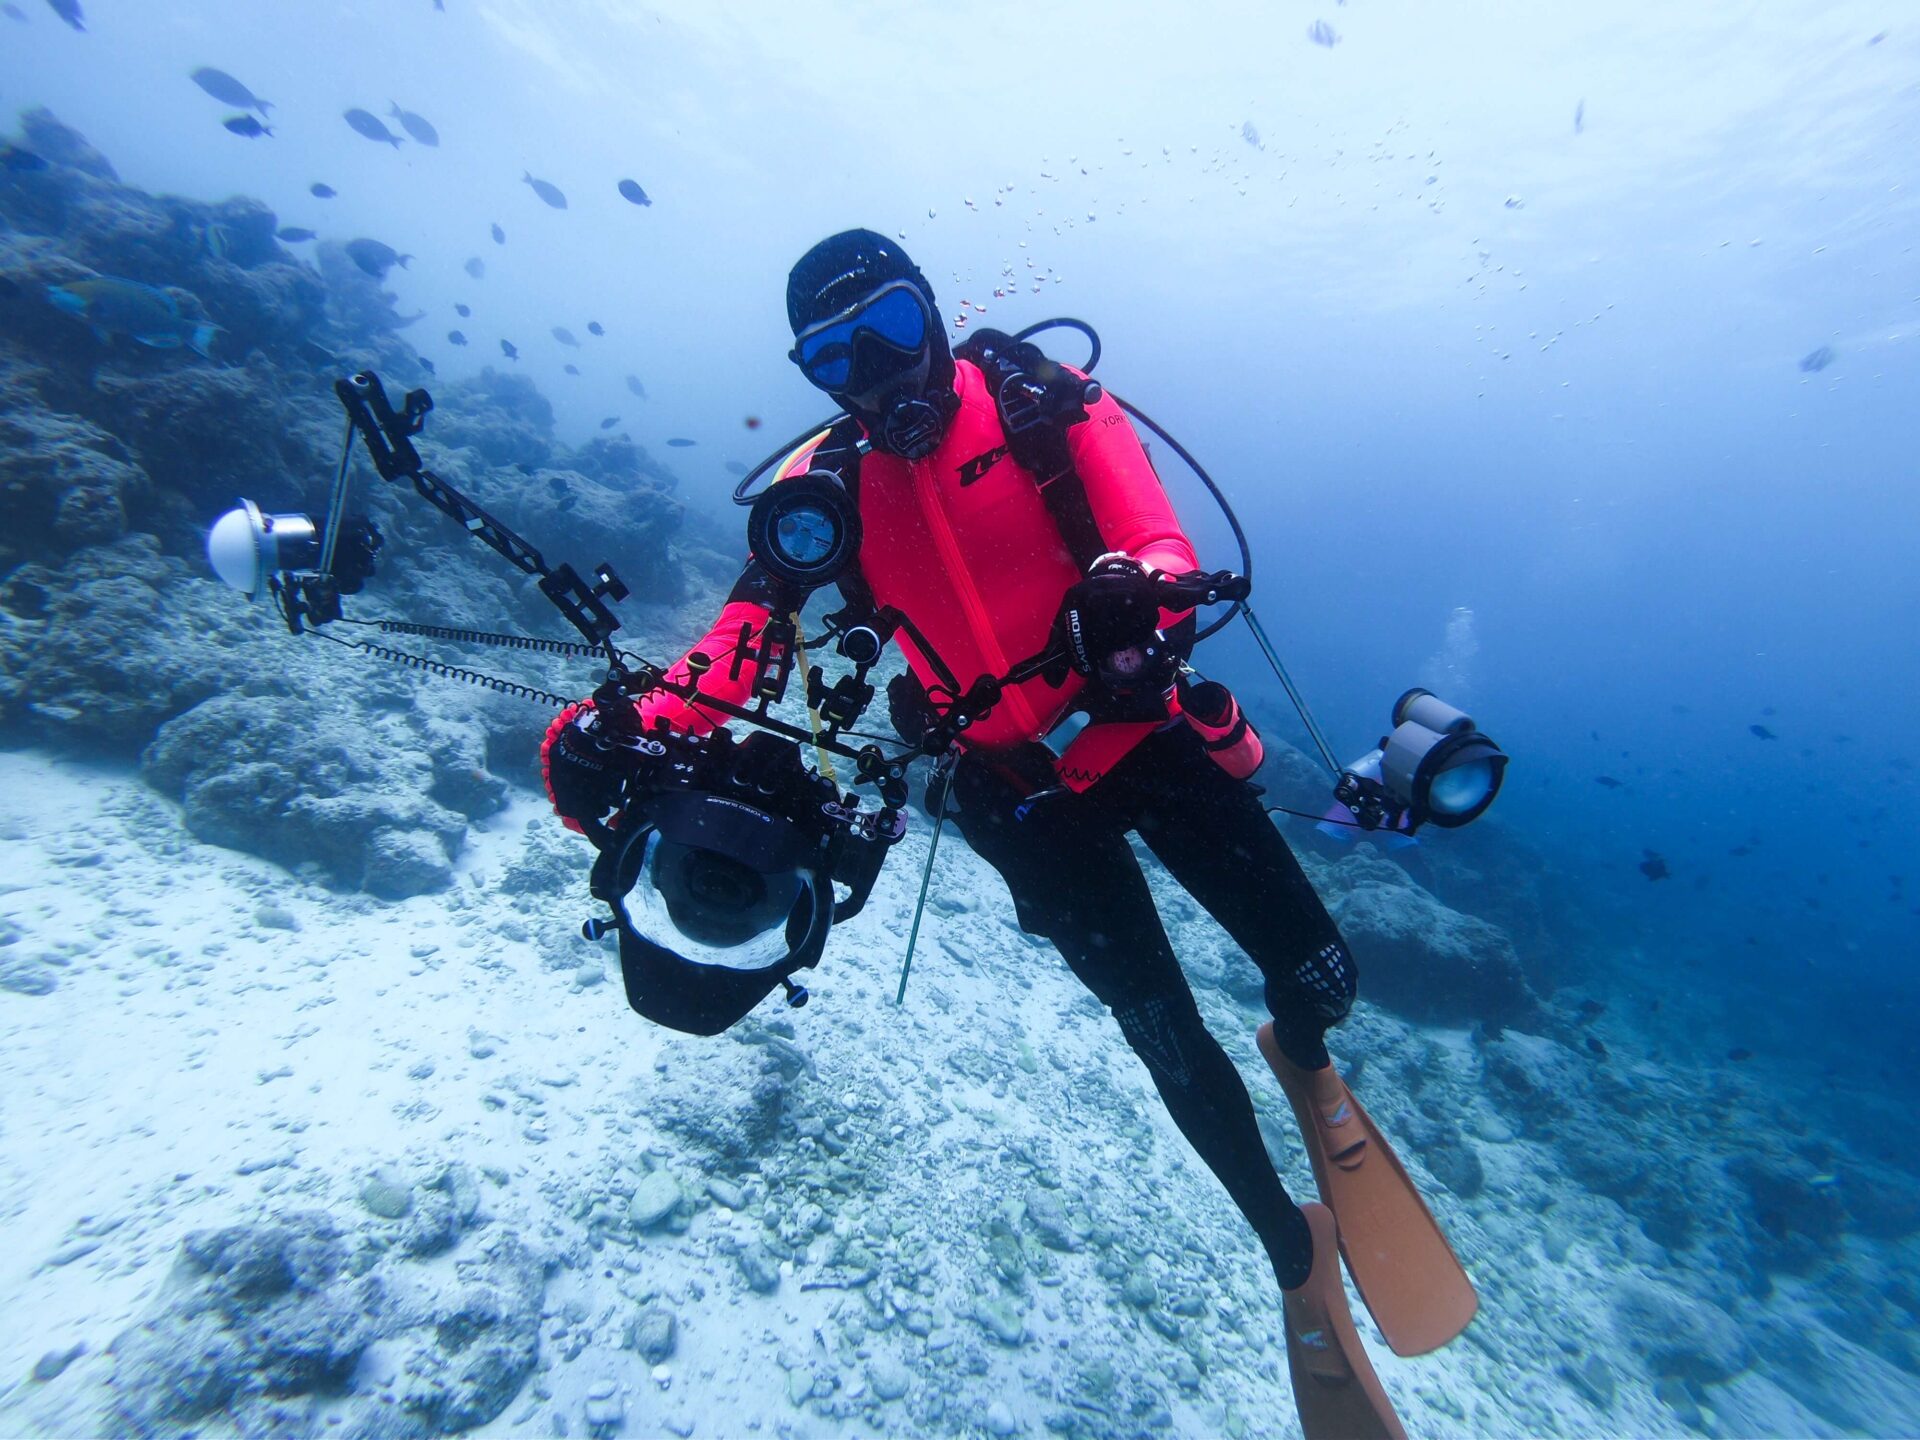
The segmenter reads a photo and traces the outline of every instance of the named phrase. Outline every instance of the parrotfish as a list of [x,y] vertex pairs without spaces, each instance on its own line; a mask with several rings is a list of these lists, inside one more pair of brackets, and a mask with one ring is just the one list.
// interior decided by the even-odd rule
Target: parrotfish
[[177,300],[168,292],[140,282],[106,276],[47,287],[47,298],[55,307],[89,325],[98,339],[105,343],[114,335],[125,335],[150,348],[170,349],[188,346],[204,357],[220,327],[210,321],[181,315]]

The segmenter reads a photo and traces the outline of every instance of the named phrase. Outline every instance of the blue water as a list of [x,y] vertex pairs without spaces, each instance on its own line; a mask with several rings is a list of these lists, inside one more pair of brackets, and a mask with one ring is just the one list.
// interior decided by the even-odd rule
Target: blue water
[[[509,338],[576,444],[611,417],[656,455],[671,436],[684,501],[731,529],[730,473],[823,411],[785,359],[785,270],[812,240],[850,224],[899,235],[934,283],[946,315],[1009,328],[1062,312],[1095,323],[1107,347],[1100,377],[1176,433],[1220,479],[1252,539],[1258,609],[1344,761],[1370,749],[1408,684],[1444,686],[1514,758],[1492,825],[1543,859],[1548,897],[1582,922],[1538,969],[1646,1001],[1667,994],[1687,1024],[1643,1018],[1650,1041],[1703,1060],[1733,1049],[1848,1095],[1911,1101],[1920,1007],[1920,757],[1913,746],[1920,668],[1920,16],[1877,0],[1725,7],[1238,3],[1175,21],[1166,5],[756,6],[569,0],[87,2],[85,34],[27,0],[0,20],[0,105],[50,107],[147,191],[254,196],[326,238],[376,237],[417,258],[386,282],[444,381],[498,365]],[[239,138],[186,74],[211,63],[273,102],[271,138]],[[1202,657],[1287,727],[1279,691],[1237,627]],[[370,144],[339,116],[397,102],[433,121],[441,146]],[[1238,563],[1203,491],[1154,447],[1210,565]],[[559,184],[569,208],[544,206],[522,172]],[[629,176],[654,202],[633,207],[614,188]],[[1652,850],[1672,871],[1652,882],[1638,868]]]

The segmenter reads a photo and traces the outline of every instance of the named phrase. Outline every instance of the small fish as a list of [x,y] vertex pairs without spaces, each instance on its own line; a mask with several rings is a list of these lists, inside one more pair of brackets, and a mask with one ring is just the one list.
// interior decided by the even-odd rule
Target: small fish
[[1760,713],[1765,717],[1774,717],[1777,713],[1776,707],[1770,705],[1762,708]]
[[457,329],[448,331],[447,339],[450,344],[461,347],[467,346],[468,341],[464,333]]
[[1753,853],[1752,847],[1743,844],[1731,848],[1728,852],[1729,855],[1736,858],[1745,858]]
[[1749,732],[1757,738],[1764,740],[1774,740],[1778,738],[1776,734],[1767,727],[1758,723],[1749,725]]
[[1240,133],[1243,141],[1256,150],[1264,149],[1260,133],[1250,120],[1243,122]]
[[1837,357],[1834,348],[1828,345],[1822,345],[1803,356],[1798,363],[1798,368],[1804,373],[1817,373],[1829,367]]
[[331,186],[321,182],[316,182],[309,187],[309,193],[316,198],[325,199],[335,198],[338,192]]
[[508,359],[517,361],[519,354],[518,350],[510,341],[503,339],[499,343],[503,355]]
[[724,467],[727,472],[736,477],[742,477],[747,474],[748,468],[744,463],[730,460],[725,463]]
[[632,394],[641,399],[647,398],[645,387],[637,376],[629,374],[625,379],[626,386]]
[[1316,20],[1307,30],[1307,37],[1313,43],[1330,49],[1340,43],[1341,36],[1325,20]]
[[665,440],[668,446],[676,448],[685,448],[694,446],[697,442],[692,439],[675,437]]
[[622,197],[637,206],[650,207],[652,202],[642,187],[636,182],[630,179],[622,179],[618,184],[618,190]]
[[437,375],[437,370],[433,363],[429,358],[422,356],[417,356],[416,358],[421,367],[430,375]]
[[362,237],[348,242],[344,248],[357,267],[376,280],[383,280],[394,264],[406,269],[413,256],[398,253],[389,246],[376,240]]
[[1606,789],[1613,790],[1625,788],[1624,782],[1608,775],[1595,776],[1596,783]]
[[0,144],[0,168],[17,173],[40,171],[48,169],[48,162],[37,154],[12,144]]
[[550,491],[558,497],[569,493],[570,487],[569,483],[563,475],[553,474],[548,477],[548,484]]
[[233,134],[248,138],[270,137],[274,132],[253,115],[240,115],[223,120],[223,128]]
[[1580,99],[1576,106],[1573,122],[1574,133],[1579,134],[1584,132],[1584,99]]
[[222,260],[227,259],[234,233],[226,226],[216,223],[197,228],[196,238],[199,249],[208,256]]
[[1607,1008],[1606,1003],[1589,998],[1582,1000],[1578,1008],[1578,1018],[1583,1023],[1589,1022],[1605,1012]]
[[354,108],[344,112],[343,117],[353,130],[367,139],[383,142],[398,148],[403,142],[388,129],[380,119],[364,109]]
[[1726,1059],[1731,1062],[1738,1063],[1746,1062],[1753,1057],[1753,1053],[1750,1049],[1743,1047],[1736,1047],[1729,1050],[1726,1054]]
[[470,318],[472,312],[469,306],[463,303],[456,302],[454,307],[458,315],[463,318]]
[[756,430],[760,428],[763,423],[761,417],[754,415],[748,415],[743,418],[743,424],[746,429],[751,430]]
[[497,223],[491,224],[491,234],[492,238],[496,244],[504,245],[506,241],[506,235],[504,229]]
[[529,171],[523,174],[523,182],[529,185],[540,199],[552,208],[564,210],[568,208],[567,198],[559,188],[544,180],[537,179],[531,176]]
[[209,348],[220,327],[208,321],[182,316],[176,299],[167,292],[140,282],[104,276],[47,287],[47,300],[58,309],[88,324],[102,344],[115,335],[126,335],[138,343],[156,349],[190,348],[203,356],[209,356]]
[[271,103],[260,99],[241,81],[219,69],[203,66],[191,72],[190,80],[210,96],[227,105],[246,110],[258,110],[263,117],[272,107]]
[[1597,1037],[1589,1035],[1585,1040],[1586,1049],[1601,1059],[1609,1058],[1609,1052],[1603,1042]]
[[1643,852],[1646,857],[1637,868],[1653,883],[1661,879],[1670,878],[1671,873],[1664,859],[1654,851],[1648,849]]
[[428,312],[423,310],[413,315],[395,318],[391,328],[396,330],[408,328],[426,318]]
[[276,233],[276,238],[286,243],[302,243],[311,241],[316,238],[316,232],[307,227],[281,227]]
[[1886,30],[1883,30],[1870,37],[1866,43],[1869,48],[1876,46],[1883,42],[1888,36],[1890,32]]
[[404,110],[394,102],[390,102],[390,113],[417,143],[430,147],[438,147],[440,142],[436,129],[423,117],[416,113]]
[[598,321],[590,321],[587,326],[588,332],[597,337],[604,336],[605,333],[604,328]]
[[463,268],[470,277],[476,280],[483,279],[485,274],[485,264],[480,258],[474,257],[466,261]]
[[600,429],[605,430],[609,430],[619,423],[620,417],[616,415],[607,417],[600,422]]
[[577,365],[569,363],[563,366],[564,373],[573,376],[579,376],[581,373]]
[[1828,1171],[1814,1175],[1808,1182],[1810,1188],[1817,1189],[1835,1188],[1839,1182],[1838,1176]]
[[84,16],[78,0],[48,0],[49,6],[56,15],[77,31],[85,32]]
[[564,326],[554,326],[551,331],[553,338],[562,345],[574,348],[579,348],[579,343],[576,337]]

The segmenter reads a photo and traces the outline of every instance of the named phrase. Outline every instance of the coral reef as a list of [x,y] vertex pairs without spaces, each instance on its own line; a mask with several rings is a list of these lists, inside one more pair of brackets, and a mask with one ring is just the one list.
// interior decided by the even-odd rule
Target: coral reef
[[[193,1232],[183,1240],[173,1272],[144,1317],[112,1342],[111,1408],[118,1427],[134,1435],[165,1434],[224,1413],[244,1435],[312,1434],[322,1401],[331,1403],[346,1435],[404,1437],[459,1433],[497,1417],[520,1391],[537,1358],[546,1263],[510,1234],[497,1233],[454,1261],[455,1285],[437,1291],[409,1273],[409,1261],[449,1248],[476,1218],[479,1198],[471,1178],[455,1166],[419,1190],[424,1202],[414,1214],[414,1187],[387,1180],[409,1209],[393,1217],[363,1198],[375,1220],[360,1227],[343,1226],[326,1210],[287,1210],[259,1222]],[[371,1371],[361,1363],[377,1342],[384,1354]]]
[[[312,864],[338,884],[398,897],[446,886],[466,825],[505,803],[497,765],[525,785],[543,716],[504,717],[486,693],[417,701],[413,678],[330,684],[324,667],[372,663],[288,642],[267,613],[207,579],[200,541],[207,524],[244,493],[269,510],[320,509],[341,441],[333,378],[368,365],[405,384],[423,378],[386,291],[328,244],[309,265],[278,244],[274,213],[247,198],[210,204],[133,189],[78,135],[42,109],[23,116],[21,142],[48,165],[0,170],[0,486],[9,524],[0,533],[0,732],[100,758],[144,759],[144,774],[182,805],[194,834],[294,866]],[[561,558],[615,564],[645,603],[679,599],[685,583],[670,545],[683,521],[673,475],[629,441],[598,437],[575,451],[555,438],[552,409],[528,379],[490,371],[437,389],[428,463]],[[472,550],[446,565],[436,559],[470,542],[431,509],[384,485],[361,498],[386,537],[379,580],[355,609],[483,629],[554,632],[555,617],[532,584]],[[181,313],[219,326],[210,357],[96,335],[46,302],[47,288],[101,275],[162,287]],[[541,688],[580,688],[580,677],[534,656],[487,662]],[[394,646],[442,663],[474,664],[473,656],[432,641]]]

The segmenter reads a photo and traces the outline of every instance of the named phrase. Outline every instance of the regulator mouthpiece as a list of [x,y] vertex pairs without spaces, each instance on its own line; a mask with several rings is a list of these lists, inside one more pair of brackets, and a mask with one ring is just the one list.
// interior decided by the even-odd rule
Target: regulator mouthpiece
[[1471,716],[1417,686],[1402,695],[1392,709],[1393,730],[1375,749],[1343,770],[1335,787],[1335,797],[1364,829],[1387,828],[1409,833],[1425,822],[1452,829],[1465,825],[1486,811],[1499,792],[1508,758],[1490,738],[1476,730]]

